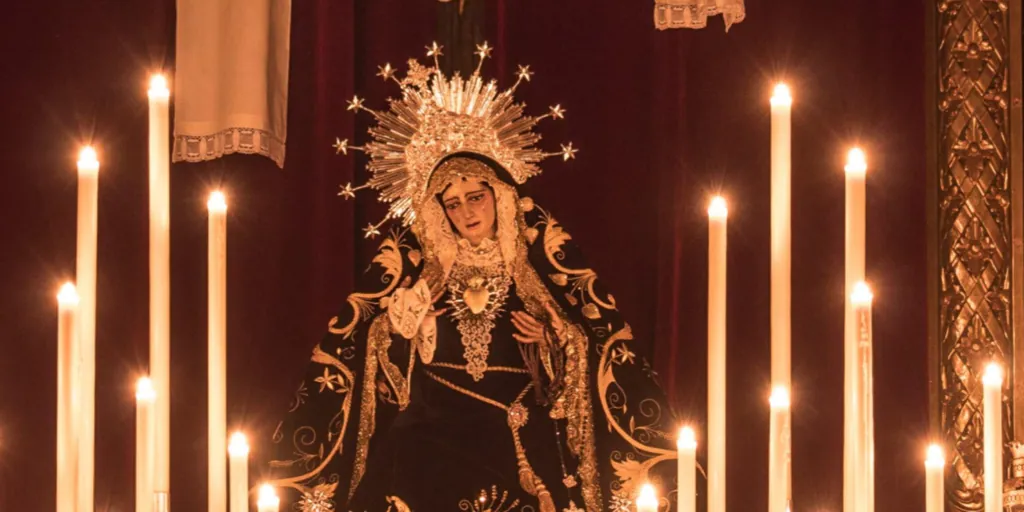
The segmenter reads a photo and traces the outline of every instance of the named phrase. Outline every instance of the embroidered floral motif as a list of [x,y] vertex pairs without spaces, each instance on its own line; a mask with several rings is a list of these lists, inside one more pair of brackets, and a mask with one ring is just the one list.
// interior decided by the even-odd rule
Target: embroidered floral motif
[[316,486],[309,491],[303,493],[298,505],[299,512],[331,512],[335,511],[333,499],[337,484],[321,484]]
[[519,500],[515,499],[508,503],[508,491],[503,491],[499,494],[497,486],[492,486],[489,493],[485,490],[481,489],[478,495],[475,499],[463,499],[458,503],[459,510],[470,512],[512,512],[519,505]]

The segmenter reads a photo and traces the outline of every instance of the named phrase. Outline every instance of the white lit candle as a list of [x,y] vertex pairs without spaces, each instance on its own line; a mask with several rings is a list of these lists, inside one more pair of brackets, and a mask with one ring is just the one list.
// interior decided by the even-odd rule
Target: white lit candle
[[869,287],[863,282],[859,282],[854,285],[850,300],[853,320],[855,347],[854,398],[853,417],[855,445],[857,449],[855,456],[856,466],[854,494],[858,512],[870,512],[874,510],[874,466],[873,373],[872,356],[873,352],[872,329],[872,304],[873,296]]
[[725,484],[726,466],[726,334],[727,232],[728,209],[724,198],[717,196],[712,199],[708,209],[709,228],[708,277],[708,462],[707,472],[709,512],[726,512],[726,488]]
[[76,510],[77,494],[78,448],[77,427],[80,415],[80,390],[77,383],[80,366],[76,314],[81,301],[73,283],[66,283],[61,288],[57,296],[59,309],[57,351],[57,455],[56,496],[58,512],[68,512]]
[[[787,85],[781,83],[775,86],[771,100],[771,130],[770,227],[771,264],[770,271],[770,308],[771,382],[773,386],[780,386],[788,390],[791,386],[791,146],[791,118],[792,96]],[[779,441],[786,444],[778,448],[786,454],[790,453],[790,411],[788,407],[784,411],[787,416],[778,427],[784,430],[777,434]],[[788,482],[790,469],[787,465],[781,478]],[[724,508],[712,512],[725,512]]]
[[1002,512],[1003,472],[1002,413],[1002,393],[1003,375],[1002,368],[996,363],[989,363],[982,378],[984,391],[983,403],[984,455],[984,492],[985,512]]
[[637,512],[658,512],[658,498],[653,486],[649,484],[645,484],[641,487],[639,495],[636,500],[636,508]]
[[770,224],[771,266],[770,335],[771,339],[771,381],[774,385],[790,387],[791,292],[791,111],[792,99],[789,88],[784,84],[777,84],[771,99],[771,176],[770,182],[771,204]]
[[[857,337],[851,298],[855,285],[865,279],[865,179],[867,166],[864,152],[858,148],[852,148],[848,154],[845,169],[845,290],[844,329],[844,418],[854,418],[856,405]],[[855,510],[861,498],[857,482],[863,466],[860,456],[864,449],[857,444],[861,441],[856,433],[856,422],[847,420],[844,424],[844,502],[846,510]]]
[[227,478],[225,460],[227,434],[226,419],[226,240],[226,201],[223,193],[216,191],[211,194],[207,204],[209,213],[208,226],[208,443],[208,512],[227,512]]
[[153,508],[153,465],[155,452],[154,407],[156,396],[151,380],[147,377],[143,377],[138,380],[136,387],[136,487],[136,512],[151,512]]
[[248,460],[249,448],[245,435],[240,432],[236,432],[231,437],[228,448],[230,463],[230,512],[248,512]]
[[257,504],[258,512],[278,512],[279,510],[280,501],[275,492],[274,488],[270,484],[265,484],[260,487]]
[[770,437],[769,468],[768,472],[769,480],[769,512],[783,512],[787,510],[789,502],[790,478],[791,473],[790,462],[790,443],[787,437],[790,431],[789,427],[790,409],[791,403],[788,389],[782,386],[777,386],[773,389],[769,400],[770,406]]
[[154,493],[169,494],[170,441],[170,260],[169,155],[169,93],[166,80],[161,74],[152,78],[149,92],[149,198],[150,286],[150,370],[157,397],[155,412],[157,448],[154,470]]
[[944,472],[945,462],[942,448],[938,445],[934,444],[928,447],[925,463],[926,473],[926,512],[943,512],[944,508]]
[[77,317],[78,343],[81,348],[78,390],[81,397],[81,413],[78,426],[78,512],[89,512],[93,510],[95,458],[95,332],[98,208],[98,178],[99,164],[95,150],[87,146],[80,151],[78,163],[78,199],[76,265],[76,283],[79,300]]
[[696,512],[696,452],[697,444],[694,430],[690,427],[682,427],[677,441],[678,459],[677,472],[678,476],[677,493],[677,512]]

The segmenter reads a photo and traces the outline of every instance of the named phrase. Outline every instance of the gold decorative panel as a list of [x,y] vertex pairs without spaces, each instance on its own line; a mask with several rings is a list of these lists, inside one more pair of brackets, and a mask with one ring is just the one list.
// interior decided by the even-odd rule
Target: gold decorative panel
[[1011,68],[1011,23],[1010,2],[986,0],[938,1],[932,45],[936,45],[933,79],[937,79],[937,112],[933,112],[937,176],[933,198],[935,235],[932,250],[937,251],[938,279],[933,303],[937,310],[938,374],[938,427],[947,451],[946,489],[949,510],[978,511],[983,506],[982,453],[982,389],[980,377],[985,365],[992,360],[1008,365],[1003,428],[1008,440],[1012,438],[1013,404],[1012,396],[1014,331],[1013,306],[1014,244],[1011,175],[1012,145],[1010,96]]

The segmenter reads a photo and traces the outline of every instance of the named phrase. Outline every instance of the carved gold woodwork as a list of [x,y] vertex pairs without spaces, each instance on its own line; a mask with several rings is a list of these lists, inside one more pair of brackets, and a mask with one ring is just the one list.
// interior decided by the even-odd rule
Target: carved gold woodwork
[[[1011,37],[1011,13],[1011,2],[983,0],[937,1],[935,36],[935,58],[937,86],[935,121],[936,186],[933,250],[937,250],[938,280],[933,303],[937,310],[938,380],[938,427],[947,451],[946,487],[949,510],[976,511],[982,509],[982,389],[980,377],[984,365],[991,361],[1012,365],[1014,349],[1014,245],[1011,166],[1020,145],[1011,142],[1011,116],[1019,113],[1010,108],[1011,48],[1015,43],[1019,54],[1019,37]],[[1005,438],[1012,439],[1014,371],[1009,371],[1004,394]]]

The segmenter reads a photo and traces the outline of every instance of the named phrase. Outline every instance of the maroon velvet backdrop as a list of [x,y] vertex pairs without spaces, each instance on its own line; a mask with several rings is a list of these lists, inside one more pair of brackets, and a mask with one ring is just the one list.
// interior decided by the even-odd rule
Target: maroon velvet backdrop
[[[769,275],[768,98],[773,81],[785,77],[794,88],[793,262],[794,488],[796,510],[838,510],[841,502],[843,154],[853,141],[866,147],[870,161],[867,271],[875,286],[876,391],[878,511],[921,508],[921,456],[927,428],[925,316],[923,1],[748,0],[748,19],[725,34],[717,18],[706,31],[654,31],[650,2],[494,0],[488,7],[485,34],[499,48],[487,69],[507,84],[516,63],[530,64],[537,74],[520,92],[535,113],[557,102],[569,110],[565,122],[543,124],[544,146],[571,139],[582,151],[573,163],[550,162],[525,191],[559,218],[585,250],[633,326],[640,351],[651,354],[682,417],[702,425],[705,407],[706,199],[719,190],[730,199],[729,316],[729,508],[764,509],[766,497]],[[1,102],[0,281],[0,510],[52,510],[54,484],[56,289],[74,273],[75,157],[80,142],[93,141],[100,149],[101,169],[97,345],[97,510],[128,510],[133,500],[133,381],[147,367],[148,298],[145,87],[149,71],[173,68],[174,2],[61,1],[20,4],[19,12],[0,21]],[[250,432],[256,453],[272,429],[316,341],[375,245],[362,240],[358,229],[383,211],[367,199],[346,203],[335,195],[337,184],[364,178],[359,158],[335,156],[330,148],[334,135],[364,140],[366,123],[345,112],[345,100],[357,91],[376,106],[395,91],[373,76],[379,63],[401,64],[435,38],[437,4],[431,0],[294,0],[288,163],[283,171],[260,157],[233,156],[207,164],[174,165],[172,181],[172,503],[179,512],[205,508],[205,302],[205,199],[211,188],[222,187],[229,197],[229,422]]]

